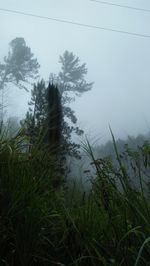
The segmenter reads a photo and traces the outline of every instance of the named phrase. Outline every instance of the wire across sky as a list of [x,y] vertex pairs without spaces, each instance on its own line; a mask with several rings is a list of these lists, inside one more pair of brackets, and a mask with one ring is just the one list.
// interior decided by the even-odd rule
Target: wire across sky
[[128,31],[120,30],[113,28],[104,27],[88,24],[86,24],[74,21],[67,20],[51,17],[29,13],[21,11],[10,9],[0,8],[1,13],[2,12],[16,14],[14,15],[19,15],[31,17],[35,18],[48,20],[57,22],[62,23],[73,25],[81,27],[85,27],[90,29],[94,29],[106,31],[122,34],[130,35],[130,36],[146,38],[150,38],[150,35],[149,35],[138,33]]
[[109,6],[108,5],[110,6],[123,8],[133,10],[135,11],[146,12],[150,13],[150,9],[146,9],[130,6],[126,5],[118,4],[111,2],[104,1],[98,0],[90,0],[91,2],[95,2],[101,4]]

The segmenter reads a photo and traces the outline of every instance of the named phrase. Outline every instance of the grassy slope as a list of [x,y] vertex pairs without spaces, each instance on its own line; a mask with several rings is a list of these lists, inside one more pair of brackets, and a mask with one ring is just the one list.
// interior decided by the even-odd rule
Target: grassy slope
[[[147,188],[147,194],[144,194],[142,178],[143,173],[140,167],[140,161],[144,160],[145,164],[145,168],[148,172],[149,166],[149,145],[147,142],[139,152],[140,156],[134,158],[134,154],[128,154],[129,158],[132,162],[136,176],[140,181],[140,186],[139,191],[132,186],[127,171],[120,158],[114,141],[115,152],[118,158],[118,166],[114,169],[112,163],[108,158],[101,160],[95,160],[91,149],[88,142],[85,148],[88,151],[95,166],[96,173],[92,180],[92,190],[87,194],[77,187],[64,188],[63,185],[54,190],[54,181],[57,177],[53,167],[54,159],[43,151],[35,147],[29,152],[22,153],[23,138],[19,135],[9,140],[0,139],[0,144],[0,250],[0,265],[18,266],[43,265],[67,265],[65,266],[78,265],[94,266],[101,265],[113,265],[117,266],[126,265],[150,265],[150,206],[149,191]],[[117,188],[120,183],[121,190]]]

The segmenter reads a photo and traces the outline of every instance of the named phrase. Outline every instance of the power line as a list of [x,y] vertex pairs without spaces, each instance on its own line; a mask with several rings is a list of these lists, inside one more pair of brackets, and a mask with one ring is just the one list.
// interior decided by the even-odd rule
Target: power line
[[28,13],[20,11],[10,9],[0,8],[0,11],[16,14],[22,15],[24,16],[28,16],[36,18],[44,19],[53,21],[62,23],[74,25],[82,27],[86,27],[87,28],[100,30],[112,32],[123,34],[130,35],[137,37],[150,38],[150,35],[143,34],[132,32],[120,30],[115,29],[111,28],[97,26],[95,25],[85,24],[73,21],[66,20],[55,18],[39,15],[34,14],[32,13]]
[[117,4],[110,2],[103,1],[99,0],[90,0],[90,1],[99,3],[100,4],[108,5],[117,7],[129,9],[139,11],[146,12],[150,13],[150,9],[136,8],[138,7],[129,6],[125,5]]

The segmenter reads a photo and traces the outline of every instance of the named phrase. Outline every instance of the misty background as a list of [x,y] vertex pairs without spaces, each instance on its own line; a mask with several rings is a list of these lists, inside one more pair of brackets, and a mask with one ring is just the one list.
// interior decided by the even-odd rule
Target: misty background
[[[71,107],[75,112],[78,119],[78,124],[85,132],[89,136],[95,138],[100,138],[100,142],[104,142],[111,138],[108,126],[110,124],[116,137],[124,138],[130,135],[144,134],[150,130],[150,109],[149,100],[150,94],[149,90],[150,86],[150,38],[146,38],[84,27],[31,17],[0,11],[0,26],[1,38],[0,61],[7,55],[9,42],[16,37],[23,37],[40,64],[40,77],[48,81],[50,72],[58,74],[60,68],[59,57],[66,50],[72,52],[79,57],[82,63],[86,63],[88,70],[87,81],[94,82],[93,89],[71,103]],[[120,30],[143,34],[150,35],[149,24],[150,26],[150,13],[143,12],[122,8],[110,6],[86,0],[79,1],[69,0],[44,0],[32,1],[6,0],[0,2],[0,8],[11,9],[23,12],[81,23]],[[28,108],[28,102],[31,97],[30,93],[14,87],[14,90],[11,84],[8,93],[8,102],[7,116],[18,116],[23,119]],[[121,3],[125,5],[130,5],[141,8],[150,9],[150,2],[147,0],[144,1],[136,0],[129,1],[125,0]],[[116,3],[118,1],[110,1]]]

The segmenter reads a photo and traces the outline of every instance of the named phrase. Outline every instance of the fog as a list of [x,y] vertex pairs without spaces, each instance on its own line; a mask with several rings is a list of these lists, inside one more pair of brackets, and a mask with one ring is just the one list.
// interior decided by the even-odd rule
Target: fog
[[[48,81],[50,72],[57,74],[60,70],[59,57],[66,50],[71,51],[80,58],[81,63],[86,63],[88,70],[87,81],[94,82],[93,89],[80,97],[77,97],[75,102],[71,104],[71,108],[75,110],[78,121],[78,125],[84,130],[86,134],[95,138],[100,137],[102,142],[110,138],[108,126],[110,125],[116,137],[124,138],[128,135],[136,135],[139,133],[145,133],[150,130],[150,107],[149,103],[150,93],[150,38],[147,38],[91,28],[68,24],[59,22],[0,11],[0,26],[1,38],[0,61],[2,61],[4,56],[8,54],[8,45],[11,40],[17,37],[23,37],[29,47],[30,47],[41,66],[40,71],[40,77]],[[0,8],[10,9],[59,19],[114,29],[122,31],[127,31],[141,34],[150,35],[150,13],[105,5],[87,0],[43,0],[22,1],[16,0],[0,0]],[[8,106],[7,115],[23,117],[27,110],[30,93],[11,86],[8,92]],[[135,6],[141,8],[150,9],[150,4],[149,0],[142,1],[140,0],[123,0],[121,4]],[[118,1],[110,1],[116,3],[121,3]]]

